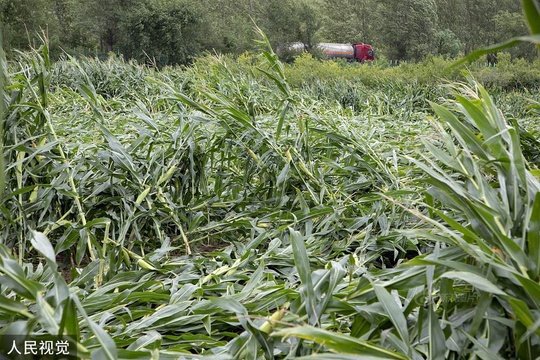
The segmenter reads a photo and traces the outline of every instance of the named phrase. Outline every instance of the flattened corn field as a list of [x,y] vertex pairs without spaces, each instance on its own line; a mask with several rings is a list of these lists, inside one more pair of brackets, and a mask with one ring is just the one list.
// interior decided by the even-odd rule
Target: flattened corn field
[[[352,78],[305,76],[299,65],[282,65],[269,50],[256,57],[205,57],[188,68],[152,69],[112,58],[106,61],[66,59],[50,65],[46,46],[37,51],[22,55],[5,69],[4,133],[5,185],[0,204],[0,333],[69,335],[77,342],[79,358],[108,359],[443,359],[534,359],[540,352],[540,183],[538,179],[540,95],[531,89],[485,89],[470,76],[461,78],[462,82],[373,79],[369,84]],[[374,67],[313,62],[313,74],[325,67],[342,71],[383,72]]]

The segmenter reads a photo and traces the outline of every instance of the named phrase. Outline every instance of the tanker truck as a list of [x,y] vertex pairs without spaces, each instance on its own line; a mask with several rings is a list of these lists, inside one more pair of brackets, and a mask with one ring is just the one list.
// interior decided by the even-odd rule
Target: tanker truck
[[367,60],[374,60],[374,52],[372,46],[368,44],[363,43],[351,44],[329,43],[320,43],[315,46],[319,49],[330,59],[335,58],[342,58],[352,62],[353,61],[363,62]]
[[[341,58],[351,62],[356,61],[361,62],[374,60],[374,51],[371,45],[363,43],[350,44],[332,43],[320,43],[315,45],[315,49],[322,51],[326,55],[328,59]],[[284,47],[278,48],[278,54],[288,52],[298,52],[307,51],[308,49],[305,43],[297,42],[288,44]]]

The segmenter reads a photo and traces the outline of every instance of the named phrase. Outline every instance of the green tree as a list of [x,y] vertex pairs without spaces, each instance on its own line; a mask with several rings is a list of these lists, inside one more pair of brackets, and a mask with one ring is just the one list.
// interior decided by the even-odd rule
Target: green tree
[[299,40],[304,43],[311,47],[315,44],[315,40],[316,34],[321,27],[321,20],[314,4],[305,0],[297,3],[298,12],[299,28]]
[[259,25],[265,32],[273,45],[278,45],[283,43],[301,41],[309,45],[313,45],[315,34],[319,29],[321,24],[318,17],[315,5],[307,0],[298,1],[290,0],[268,0],[263,5],[257,21]]
[[[95,25],[88,20],[88,16],[86,12],[87,7],[82,5],[80,1],[76,0],[53,0],[52,5],[58,24],[58,46],[65,52],[76,55],[80,54],[89,55],[94,55],[99,49],[99,36],[92,31],[88,30],[87,26],[94,29]],[[54,55],[60,55],[55,53]]]
[[466,51],[467,53],[483,46],[493,44],[497,42],[495,35],[495,25],[493,21],[493,18],[499,8],[497,0],[466,0],[466,19],[468,31],[465,32]]
[[294,1],[290,0],[269,0],[264,4],[259,18],[257,21],[261,28],[266,34],[274,46],[280,43],[299,41],[298,26],[298,16],[294,5]]
[[208,29],[207,33],[204,40],[204,48],[226,53],[241,53],[249,49],[253,46],[254,28],[253,20],[257,19],[257,15],[260,11],[260,2],[253,0],[221,0],[209,1],[203,0],[200,5],[204,8],[203,17],[204,27]]
[[202,40],[206,32],[202,25],[202,9],[189,1],[155,0],[139,4],[136,8],[125,15],[119,27],[119,31],[124,35],[119,43],[119,48],[125,56],[142,61],[149,60],[159,65],[176,64],[186,64],[202,51]]
[[440,0],[436,0],[439,25],[439,30],[449,29],[455,34],[464,45],[464,51],[468,53],[478,48],[492,44],[497,43],[497,26],[494,21],[495,15],[500,11],[506,11],[517,12],[521,11],[519,1],[509,0],[456,0],[452,1]]
[[437,31],[434,35],[435,39],[434,44],[435,48],[435,52],[437,55],[441,55],[446,58],[452,58],[458,56],[461,51],[463,51],[463,44],[452,30],[448,29]]
[[438,17],[434,0],[404,0],[400,1],[390,0],[381,1],[381,19],[378,30],[385,45],[387,55],[390,59],[401,60],[420,60],[428,54],[434,52],[434,46],[433,41],[437,26]]
[[0,0],[0,21],[2,25],[2,31],[4,38],[4,46],[6,50],[15,49],[27,49],[32,46],[34,47],[40,43],[39,37],[43,34],[50,38],[56,38],[58,33],[58,26],[51,1],[47,0]]
[[468,28],[467,23],[467,19],[468,15],[465,0],[456,0],[452,1],[442,0],[436,0],[436,4],[438,23],[438,30],[441,31],[450,30],[461,42],[465,49]]
[[[527,24],[523,15],[521,12],[511,12],[507,10],[504,11],[500,11],[492,18],[495,26],[495,36],[496,42],[503,42],[509,38],[524,35],[528,33],[528,29]],[[534,59],[536,55],[536,51],[533,44],[524,43],[508,50],[512,55],[514,57],[519,57],[531,59]]]
[[103,53],[113,51],[119,39],[119,23],[122,11],[121,1],[115,0],[98,0],[91,2],[87,2],[86,8],[87,10],[82,13],[84,19],[88,19],[88,21],[84,24],[88,30],[97,35],[99,42],[100,52]]
[[321,4],[323,23],[321,31],[321,36],[325,41],[345,43],[353,43],[362,42],[373,43],[376,37],[376,26],[378,19],[377,2],[373,0],[326,0]]

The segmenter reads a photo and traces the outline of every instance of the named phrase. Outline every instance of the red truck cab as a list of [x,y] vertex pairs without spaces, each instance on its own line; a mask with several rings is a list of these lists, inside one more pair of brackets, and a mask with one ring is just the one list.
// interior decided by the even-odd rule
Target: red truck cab
[[354,56],[355,60],[361,62],[374,60],[375,56],[374,51],[371,45],[363,43],[359,43],[357,44],[353,44],[354,52]]

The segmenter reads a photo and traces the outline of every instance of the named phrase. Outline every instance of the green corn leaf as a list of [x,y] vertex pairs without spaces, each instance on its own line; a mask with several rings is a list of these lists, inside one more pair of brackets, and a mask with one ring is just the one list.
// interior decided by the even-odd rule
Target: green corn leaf
[[311,359],[320,360],[376,360],[380,360],[381,357],[369,355],[364,355],[344,354],[340,354],[324,353],[322,354],[315,354],[307,356],[295,357],[296,360],[313,360]]
[[305,304],[311,325],[316,325],[319,321],[319,315],[316,311],[317,298],[315,297],[309,259],[303,236],[297,231],[289,227],[289,230],[295,265],[302,283],[305,289]]
[[264,352],[266,359],[274,359],[273,352],[274,354],[273,339],[266,332],[262,331],[251,323],[247,318],[243,325],[249,332],[262,348]]
[[36,299],[36,303],[37,309],[36,316],[38,320],[46,330],[50,334],[58,334],[60,327],[57,320],[54,316],[55,311],[51,305],[42,297],[38,296]]
[[535,197],[531,212],[528,223],[527,236],[527,240],[529,248],[528,253],[536,269],[536,279],[540,274],[540,192],[538,192]]
[[118,359],[116,346],[114,341],[107,332],[90,319],[87,319],[88,324],[99,342],[100,346],[96,351],[92,352],[92,359],[99,359],[114,360]]
[[78,298],[74,297],[72,299],[75,304],[77,309],[84,319],[97,340],[99,347],[92,352],[92,359],[99,359],[114,360],[118,359],[118,355],[116,345],[114,341],[111,337],[106,331],[93,321],[89,318],[83,306]]
[[488,311],[491,304],[493,300],[493,296],[484,293],[480,293],[480,298],[475,302],[473,298],[470,303],[475,305],[475,308],[469,330],[467,328],[468,334],[476,335],[479,330],[485,323],[486,312]]
[[489,348],[482,342],[467,333],[463,334],[475,345],[476,349],[474,350],[474,354],[479,358],[483,360],[503,360],[505,359]]
[[531,34],[540,34],[540,3],[536,0],[522,0],[522,4],[523,10],[529,26]]
[[373,288],[378,299],[380,303],[384,309],[386,314],[394,325],[396,330],[404,344],[410,347],[410,336],[408,330],[407,322],[403,313],[403,309],[400,308],[396,302],[396,299],[382,286],[377,284],[373,284]]
[[54,249],[52,245],[48,239],[43,233],[36,231],[32,230],[32,234],[31,241],[33,247],[46,258],[47,262],[52,269],[56,270],[57,266],[56,259],[56,255]]
[[502,296],[506,296],[505,292],[500,289],[494,284],[485,278],[473,273],[467,272],[450,271],[443,274],[442,277],[449,278],[456,280],[460,280],[466,282],[480,290]]
[[491,122],[487,115],[470,100],[458,95],[456,98],[468,120],[473,123],[480,131],[483,137],[486,142],[484,144],[492,148],[491,154],[496,158],[500,158],[505,151],[499,141],[495,141],[487,142],[487,140],[497,135],[501,131],[503,130]]
[[238,315],[239,316],[244,316],[248,314],[248,313],[245,307],[238,301],[232,298],[226,297],[221,297],[219,298],[211,298],[210,300],[215,304],[221,308],[232,312]]
[[59,330],[59,334],[72,335],[76,335],[80,334],[79,324],[79,320],[77,314],[75,304],[69,297],[65,302],[63,307],[62,316],[60,323]]
[[4,296],[5,295],[0,295],[0,310],[6,314],[10,314],[11,316],[16,315],[18,316],[21,315],[30,319],[34,317],[29,311],[28,313],[26,306],[22,303],[11,299]]
[[347,354],[354,354],[371,357],[390,359],[409,359],[405,356],[382,348],[367,341],[360,340],[343,334],[332,332],[322,329],[309,326],[301,326],[280,330],[271,334],[275,337],[289,337],[293,336],[312,341],[316,343],[324,346],[336,352]]
[[279,118],[278,123],[276,129],[275,138],[277,141],[280,137],[284,121],[287,113],[291,105],[289,101],[287,100],[283,102],[282,107]]
[[[540,284],[536,281],[534,281],[520,274],[516,274],[517,279],[521,284],[525,293],[529,295],[530,300],[534,303],[536,309],[540,309]],[[524,300],[526,299],[521,299]]]
[[154,330],[151,330],[143,336],[139,338],[134,342],[130,344],[127,348],[127,350],[135,350],[133,351],[141,350],[148,346],[156,343],[160,344],[162,339],[162,335],[158,332]]
[[[531,311],[524,301],[514,298],[509,298],[508,301],[514,311],[515,314],[522,324],[529,329],[532,329],[535,325],[537,319],[531,312]],[[537,327],[534,331],[540,337],[540,328]]]
[[323,288],[326,290],[324,296],[321,300],[317,305],[317,314],[324,314],[327,310],[327,308],[333,297],[334,290],[339,286],[340,282],[342,282],[346,272],[339,262],[331,262],[331,269],[325,273],[326,274],[322,278],[315,282],[314,286],[316,290]]
[[462,146],[466,149],[468,149],[473,153],[483,159],[489,160],[489,157],[484,149],[483,150],[482,144],[474,133],[458,119],[449,110],[442,106],[437,104],[430,103],[434,110],[441,119],[443,121],[449,124],[454,130],[454,135],[458,137]]
[[5,258],[0,262],[0,280],[1,285],[13,290],[20,295],[31,300],[35,300],[40,296],[39,293],[44,290],[43,285],[35,281],[27,279],[23,270],[16,260]]

